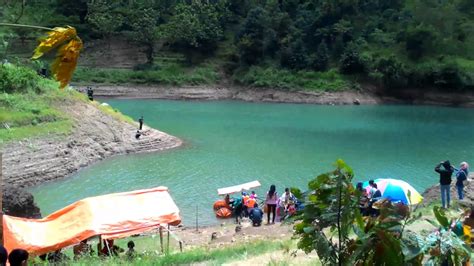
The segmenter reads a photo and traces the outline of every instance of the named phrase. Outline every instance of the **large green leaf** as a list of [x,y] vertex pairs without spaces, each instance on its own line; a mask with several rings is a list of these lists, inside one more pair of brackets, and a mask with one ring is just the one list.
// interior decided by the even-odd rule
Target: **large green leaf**
[[433,209],[434,214],[436,218],[440,225],[444,227],[444,228],[448,228],[450,225],[448,218],[446,216],[446,212],[438,206],[434,206]]

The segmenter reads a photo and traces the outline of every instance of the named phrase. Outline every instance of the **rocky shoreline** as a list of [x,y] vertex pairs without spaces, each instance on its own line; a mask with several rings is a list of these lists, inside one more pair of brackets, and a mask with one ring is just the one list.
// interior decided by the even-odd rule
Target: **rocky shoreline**
[[[447,93],[434,90],[419,90],[410,88],[402,89],[389,93],[373,86],[367,85],[361,90],[356,90],[333,92],[291,91],[268,88],[248,88],[233,86],[184,86],[180,87],[166,86],[122,85],[103,85],[94,84],[90,85],[94,90],[94,95],[98,97],[132,99],[159,99],[182,100],[238,100],[252,102],[297,103],[332,105],[347,105],[402,104],[433,105],[447,106],[474,107],[474,93],[466,92]],[[85,91],[86,86],[74,86],[80,91]]]
[[70,116],[73,121],[73,133],[67,136],[53,135],[44,137],[12,142],[5,145],[2,150],[3,154],[3,173],[5,182],[18,187],[27,187],[67,177],[81,168],[92,164],[98,161],[115,155],[132,153],[155,152],[179,147],[183,143],[180,139],[149,127],[144,126],[143,134],[138,141],[134,138],[138,125],[134,125],[111,116],[98,109],[98,103],[91,104],[80,101],[69,101],[61,103],[59,108]]

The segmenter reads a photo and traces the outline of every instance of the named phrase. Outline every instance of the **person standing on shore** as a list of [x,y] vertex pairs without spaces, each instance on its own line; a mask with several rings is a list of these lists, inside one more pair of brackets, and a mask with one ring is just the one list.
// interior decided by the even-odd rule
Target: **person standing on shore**
[[276,208],[278,197],[275,185],[271,185],[269,190],[267,193],[265,203],[267,207],[267,224],[270,224],[270,213],[273,213],[272,223],[276,222],[275,221],[276,212]]
[[92,101],[93,101],[93,93],[94,93],[92,88],[90,87],[88,87],[87,90],[87,95],[89,100]]
[[142,130],[143,125],[144,121],[143,116],[142,116],[138,119],[139,125],[139,130]]
[[[452,179],[451,179],[454,169],[451,165],[449,161],[450,160],[448,160],[440,162],[435,168],[435,171],[439,173],[440,175],[440,186],[442,205],[443,208],[449,208],[450,206],[450,186]],[[440,167],[443,166],[443,168]]]
[[468,170],[469,166],[466,162],[462,162],[460,165],[460,169],[459,170],[456,174],[456,184],[459,200],[463,200],[463,196],[464,182],[467,181],[468,175]]

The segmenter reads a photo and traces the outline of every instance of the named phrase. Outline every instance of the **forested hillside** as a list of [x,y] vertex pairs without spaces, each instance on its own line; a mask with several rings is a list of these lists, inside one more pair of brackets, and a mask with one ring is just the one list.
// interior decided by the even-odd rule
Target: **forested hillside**
[[[190,79],[192,83],[228,81],[251,86],[332,90],[356,88],[361,84],[372,84],[394,90],[402,87],[451,90],[474,90],[474,2],[470,0],[219,0],[89,0],[67,1],[25,0],[21,1],[6,1],[1,12],[1,22],[41,25],[48,27],[70,25],[76,27],[86,43],[99,39],[111,42],[118,37],[128,40],[139,46],[146,59],[146,63],[134,66],[135,73],[128,73],[131,77],[147,79],[153,83],[167,82],[162,76],[155,77],[152,71],[165,70],[171,75],[194,68],[198,76],[202,74],[205,78],[196,80]],[[3,40],[2,57],[9,56],[7,45],[37,37],[38,33],[30,30],[0,27]],[[181,60],[171,67],[162,58],[166,53],[178,56]],[[98,72],[79,68],[78,77],[91,76]]]

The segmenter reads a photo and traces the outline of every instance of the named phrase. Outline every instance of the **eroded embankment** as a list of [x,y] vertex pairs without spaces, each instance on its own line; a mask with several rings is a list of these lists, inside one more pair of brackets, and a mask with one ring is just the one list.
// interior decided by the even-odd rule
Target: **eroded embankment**
[[181,140],[165,133],[145,126],[141,138],[137,141],[134,136],[138,126],[112,116],[103,111],[98,107],[98,103],[91,104],[80,101],[67,100],[57,104],[59,108],[70,116],[73,122],[73,129],[71,134],[67,136],[50,135],[37,138],[11,142],[5,145],[2,150],[3,154],[3,171],[4,179],[7,183],[22,187],[26,187],[66,177],[81,168],[100,160],[114,155],[132,153],[160,151],[177,147],[183,144]]
[[[407,104],[447,106],[474,107],[474,92],[460,91],[445,92],[432,89],[432,90],[415,89],[411,88],[401,89],[394,91],[387,91],[372,85],[365,85],[362,90],[335,91],[327,92],[323,91],[319,92],[311,91],[291,91],[268,88],[248,88],[224,85],[196,86],[184,86],[180,87],[166,86],[122,85],[120,86],[114,85],[90,85],[94,90],[94,95],[101,97],[124,98],[157,99],[188,100],[238,100],[254,102],[297,103],[339,105],[361,104],[365,105],[378,104]],[[85,86],[77,86],[79,91],[85,91]]]

